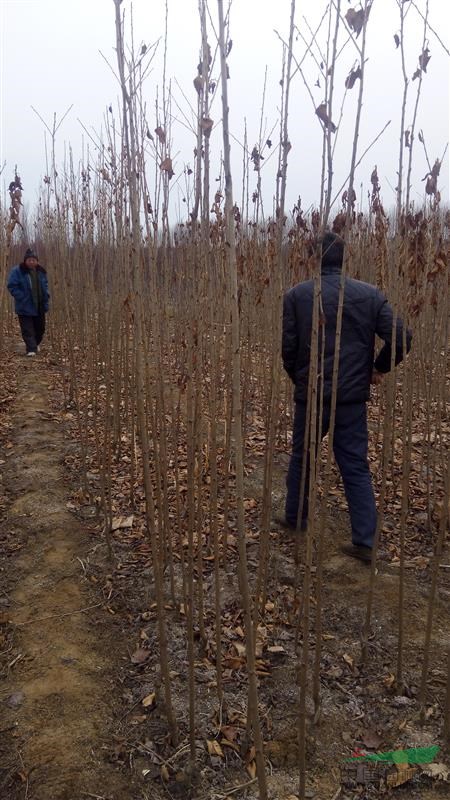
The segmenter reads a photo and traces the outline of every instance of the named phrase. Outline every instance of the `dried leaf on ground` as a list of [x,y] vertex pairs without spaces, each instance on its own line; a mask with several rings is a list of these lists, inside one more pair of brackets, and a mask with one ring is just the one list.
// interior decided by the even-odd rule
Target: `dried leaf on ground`
[[395,685],[396,681],[395,675],[392,673],[390,673],[383,678],[383,682],[386,687],[387,688],[391,688]]
[[246,766],[247,771],[251,778],[251,779],[255,779],[256,777],[257,772],[256,761],[252,759]]
[[355,667],[355,663],[353,657],[346,653],[343,654],[343,659],[349,667],[350,667],[353,671]]
[[146,649],[142,648],[137,648],[131,656],[131,662],[134,664],[142,664],[146,662],[150,655],[150,651]]
[[219,757],[223,758],[224,754],[222,749],[218,741],[216,740],[207,740],[207,744],[208,752],[211,755],[219,756]]
[[370,749],[377,749],[381,745],[382,739],[377,733],[376,731],[372,730],[368,730],[363,733],[362,740],[365,746]]
[[131,515],[127,517],[121,517],[113,518],[111,528],[112,532],[113,531],[120,529],[132,528],[133,525],[134,515]]
[[245,656],[246,654],[246,645],[238,641],[233,641],[233,646],[237,652],[238,656]]
[[147,708],[147,707],[151,707],[155,705],[156,699],[156,694],[153,692],[143,698],[142,703],[143,706]]
[[228,741],[233,742],[235,741],[237,737],[239,732],[238,728],[237,728],[233,726],[222,726],[220,730],[223,735]]

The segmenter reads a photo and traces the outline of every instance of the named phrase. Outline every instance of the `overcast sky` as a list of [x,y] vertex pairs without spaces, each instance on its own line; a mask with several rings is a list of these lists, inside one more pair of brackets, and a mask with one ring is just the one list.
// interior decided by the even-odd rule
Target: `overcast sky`
[[[34,107],[50,127],[73,104],[57,135],[57,156],[61,163],[69,143],[78,162],[86,138],[81,123],[97,138],[101,133],[110,103],[117,115],[119,87],[105,59],[115,68],[114,3],[110,0],[0,0],[1,57],[0,140],[0,167],[6,162],[1,181],[8,186],[17,163],[24,187],[24,200],[33,206],[46,172],[44,126],[30,107]],[[277,144],[282,46],[274,28],[287,39],[291,0],[232,0],[230,31],[233,45],[228,61],[230,70],[229,95],[233,139],[232,156],[236,201],[240,201],[242,146],[246,119],[249,150],[258,142],[265,68],[267,77],[264,118],[264,140],[275,126],[271,139]],[[357,174],[358,197],[368,193],[372,168],[377,164],[385,207],[394,205],[398,159],[402,85],[400,51],[395,48],[394,35],[399,29],[398,0],[374,0],[368,28],[368,57],[359,150],[360,154],[390,119],[392,123],[361,164]],[[172,82],[172,155],[175,175],[171,183],[173,214],[184,215],[188,193],[183,171],[187,165],[193,166],[195,141],[188,124],[197,96],[193,85],[200,46],[197,0],[168,0],[168,33],[167,78]],[[288,208],[301,196],[305,210],[319,199],[322,131],[303,79],[298,73],[292,82],[289,133],[292,149],[289,155]],[[442,156],[449,137],[449,57],[431,30],[428,35],[431,57],[423,83],[416,130],[423,130],[431,163]],[[135,46],[149,45],[164,37],[165,0],[133,0]],[[335,191],[345,181],[350,161],[358,82],[347,97],[335,152]],[[407,75],[412,78],[422,46],[423,22],[412,1],[409,5],[405,34]],[[150,130],[156,128],[155,99],[161,89],[163,45],[161,40],[144,91]],[[450,5],[448,0],[429,0],[429,22],[450,50]],[[325,0],[297,1],[296,23],[302,35],[309,40],[307,21],[313,29],[327,5]],[[337,67],[335,115],[339,117],[345,78],[358,57],[351,41],[341,54]],[[266,149],[263,174],[265,212],[271,214],[277,155]],[[423,149],[416,138],[412,199],[421,204],[425,184],[421,182],[428,170]],[[323,100],[323,80],[311,54],[304,61],[305,77],[317,107]],[[217,157],[212,166],[217,178],[222,133],[218,124],[210,140]],[[448,152],[441,171],[440,184],[443,200],[449,201]],[[410,83],[406,122],[411,123],[418,80]],[[217,94],[211,114],[216,124],[221,120],[220,98]],[[295,57],[300,61],[306,48],[299,33],[295,45]],[[211,18],[217,19],[217,3],[210,0]],[[326,24],[317,38],[325,49]],[[256,173],[250,172],[250,193],[256,185]],[[343,11],[360,6],[343,0]],[[424,12],[426,0],[414,0],[418,8]],[[130,2],[121,3],[129,21]],[[149,181],[155,166],[149,161]]]

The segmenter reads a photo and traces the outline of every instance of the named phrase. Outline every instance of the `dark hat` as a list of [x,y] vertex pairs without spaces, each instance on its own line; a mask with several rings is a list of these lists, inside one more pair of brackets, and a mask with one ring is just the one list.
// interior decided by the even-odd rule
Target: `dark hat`
[[343,262],[344,250],[345,244],[343,239],[338,235],[332,232],[328,232],[324,234],[322,241],[322,252],[321,263],[322,267],[331,266],[337,266],[341,267]]
[[28,258],[34,258],[38,261],[38,257],[34,250],[32,248],[28,248],[25,253],[23,261],[24,261],[24,264]]

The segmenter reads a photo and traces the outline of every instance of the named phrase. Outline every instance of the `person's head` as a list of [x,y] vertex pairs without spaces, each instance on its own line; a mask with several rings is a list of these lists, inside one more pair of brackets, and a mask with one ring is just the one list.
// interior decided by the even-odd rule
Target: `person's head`
[[328,232],[324,234],[322,241],[322,248],[321,265],[322,269],[332,267],[341,269],[343,261],[345,242],[337,233]]
[[32,248],[28,248],[25,253],[23,261],[24,265],[29,268],[36,268],[38,264],[38,257]]

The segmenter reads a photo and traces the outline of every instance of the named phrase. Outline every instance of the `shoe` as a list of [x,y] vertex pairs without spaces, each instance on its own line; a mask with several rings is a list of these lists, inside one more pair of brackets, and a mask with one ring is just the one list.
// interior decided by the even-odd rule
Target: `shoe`
[[31,357],[36,356],[36,352],[32,351],[30,351],[26,353],[27,357]]
[[[294,532],[297,530],[297,526],[290,523],[283,517],[279,516],[275,516],[274,521],[278,526],[286,530]],[[300,528],[302,532],[306,531],[307,527],[307,520],[302,518]]]
[[360,560],[366,563],[371,563],[372,557],[372,549],[364,546],[352,544],[342,545],[341,550],[344,554]]

